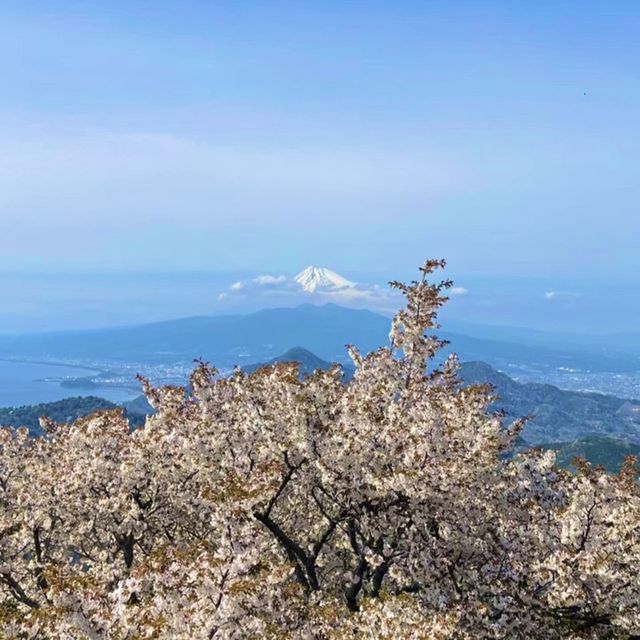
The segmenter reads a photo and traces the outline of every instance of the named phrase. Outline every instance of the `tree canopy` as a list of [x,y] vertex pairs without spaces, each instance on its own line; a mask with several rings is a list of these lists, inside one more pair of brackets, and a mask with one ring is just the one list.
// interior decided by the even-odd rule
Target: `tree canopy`
[[640,495],[635,462],[631,457],[616,476],[582,462],[576,475],[556,468],[553,452],[537,450],[505,457],[523,423],[502,427],[502,416],[488,410],[493,398],[489,386],[461,386],[455,356],[438,369],[429,365],[442,343],[432,334],[450,282],[429,281],[443,261],[426,261],[416,282],[391,284],[406,296],[406,306],[393,319],[389,345],[365,356],[349,347],[356,374],[345,384],[339,365],[301,379],[295,364],[283,363],[224,378],[204,362],[194,369],[188,391],[178,387],[155,388],[143,379],[144,392],[156,410],[143,427],[133,431],[119,410],[102,411],[66,425],[43,419],[46,437],[31,437],[26,430],[2,429],[0,439],[0,634],[7,638],[126,640],[149,638],[182,640],[254,638],[323,639],[631,638],[640,634]]

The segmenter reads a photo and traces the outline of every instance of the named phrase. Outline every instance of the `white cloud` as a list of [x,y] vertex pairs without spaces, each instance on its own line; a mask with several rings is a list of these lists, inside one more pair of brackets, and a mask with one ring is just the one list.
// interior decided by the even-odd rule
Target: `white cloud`
[[545,292],[544,297],[547,300],[573,300],[581,297],[582,294],[573,292],[553,291]]
[[[312,298],[322,301],[348,305],[362,306],[376,308],[387,308],[389,301],[397,295],[394,291],[376,284],[361,284],[353,283],[347,287],[320,287],[312,291],[305,290],[295,279],[282,275],[262,274],[250,279],[235,282],[228,287],[227,291],[219,295],[218,300],[230,299],[234,296],[248,296],[257,300],[261,297],[286,297],[296,304]],[[464,295],[466,290],[458,287],[452,295]]]
[[264,275],[259,275],[251,281],[261,286],[268,285],[275,285],[284,283],[287,279],[285,275],[275,276],[266,274]]
[[335,299],[346,301],[368,299],[380,294],[379,290],[362,288],[350,287],[348,288],[343,288],[335,290],[324,291],[320,291],[318,295],[328,297]]
[[228,287],[227,291],[219,295],[217,299],[221,300],[230,296],[239,294],[246,295],[267,295],[290,292],[298,287],[296,283],[283,275],[275,276],[268,274],[262,274],[252,279],[234,282]]
[[454,286],[456,287],[452,287],[449,291],[449,296],[454,297],[464,296],[468,295],[469,291],[464,287],[458,286]]

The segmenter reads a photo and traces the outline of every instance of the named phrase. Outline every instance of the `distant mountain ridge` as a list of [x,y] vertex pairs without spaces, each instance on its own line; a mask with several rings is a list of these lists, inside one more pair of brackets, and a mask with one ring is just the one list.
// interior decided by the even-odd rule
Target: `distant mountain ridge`
[[533,347],[541,347],[553,349],[564,348],[587,350],[602,355],[620,354],[631,349],[637,354],[640,350],[640,332],[622,332],[595,334],[587,333],[572,333],[565,331],[554,331],[507,325],[500,325],[480,324],[456,320],[446,321],[446,326],[453,332],[477,338],[529,345]]
[[[127,327],[77,332],[64,332],[0,337],[0,356],[15,357],[165,363],[191,360],[200,357],[222,367],[267,360],[285,352],[294,344],[306,349],[327,361],[348,362],[345,344],[354,344],[364,353],[389,344],[390,318],[367,310],[349,308],[329,303],[321,305],[304,304],[296,307],[268,309],[245,315],[200,316]],[[536,363],[551,367],[579,367],[595,371],[637,371],[640,367],[638,357],[608,356],[566,349],[531,346],[493,339],[483,339],[438,329],[437,335],[450,341],[450,346],[442,352],[443,356],[455,350],[463,360],[482,360],[499,367],[512,363]]]
[[247,315],[200,316],[113,329],[0,337],[0,353],[36,355],[46,354],[61,358],[102,358],[116,360],[163,362],[191,360],[195,357],[202,357],[216,364],[242,364],[248,357],[250,362],[274,357],[297,344],[328,360],[346,359],[345,344],[353,343],[368,351],[388,342],[389,319],[367,310],[350,309],[333,304],[313,305],[307,303],[296,307],[267,309]]

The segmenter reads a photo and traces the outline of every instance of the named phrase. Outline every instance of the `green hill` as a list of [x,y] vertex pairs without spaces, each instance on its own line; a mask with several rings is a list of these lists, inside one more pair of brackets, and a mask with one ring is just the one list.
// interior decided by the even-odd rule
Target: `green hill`
[[[195,357],[200,357],[219,367],[229,367],[243,363],[264,361],[284,352],[293,345],[298,345],[329,361],[348,362],[344,345],[353,344],[365,353],[389,343],[389,318],[367,310],[348,308],[329,303],[322,305],[304,304],[296,307],[267,309],[250,314],[190,317],[141,325],[98,330],[58,332],[10,336],[0,336],[0,356],[7,357],[74,359],[113,362],[165,363],[190,361]],[[437,334],[451,343],[440,355],[455,351],[464,361],[483,360],[500,367],[507,363],[539,363],[546,367],[570,366],[593,371],[636,371],[640,365],[636,353],[622,354],[595,353],[573,344],[562,346],[529,345],[500,340],[497,333],[489,340],[440,329]]]
[[525,416],[531,417],[522,434],[523,438],[529,443],[568,442],[587,436],[595,436],[603,438],[625,438],[640,442],[640,422],[632,409],[640,405],[612,395],[563,390],[550,384],[530,383],[519,383],[484,362],[465,362],[462,367],[461,376],[466,384],[491,384],[499,398],[492,408],[505,411],[508,416],[513,418]]
[[0,425],[4,427],[26,427],[34,434],[42,434],[39,422],[40,416],[46,416],[57,422],[68,422],[100,410],[113,409],[119,406],[99,397],[90,396],[88,397],[73,397],[54,402],[32,405],[0,409]]
[[625,457],[632,455],[640,459],[640,444],[623,439],[618,439],[602,437],[584,437],[568,443],[545,443],[544,448],[557,450],[557,462],[559,466],[570,468],[573,460],[577,457],[584,458],[594,465],[601,465],[612,473],[618,472]]
[[[46,416],[57,422],[69,422],[97,411],[118,408],[124,408],[105,399],[93,396],[87,397],[73,397],[54,402],[32,405],[0,409],[0,427],[27,427],[33,435],[42,435],[42,430],[39,424],[39,417]],[[144,423],[145,415],[140,404],[140,409],[132,405],[131,407],[125,406],[124,411],[132,426],[138,426]]]

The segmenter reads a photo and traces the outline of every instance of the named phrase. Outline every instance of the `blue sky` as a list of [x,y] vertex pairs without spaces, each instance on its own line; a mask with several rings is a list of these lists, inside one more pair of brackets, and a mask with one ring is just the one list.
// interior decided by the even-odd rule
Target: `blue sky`
[[[640,320],[637,275],[640,271],[638,150],[640,146],[640,3],[628,1],[293,2],[98,2],[23,0],[0,3],[0,272],[13,274],[0,314],[22,324],[15,273],[67,273],[99,292],[99,273],[233,272],[294,274],[309,263],[326,265],[348,276],[370,281],[409,276],[425,256],[447,257],[454,277],[462,283],[478,281],[504,299],[514,277],[541,305],[529,323],[552,325],[583,321],[579,298],[589,297],[589,315],[582,328],[598,327],[597,304],[606,306],[618,325],[633,329]],[[563,298],[574,315],[553,317],[551,291],[577,295]],[[25,284],[33,318],[50,310]],[[80,293],[66,304],[69,323],[85,302]],[[149,315],[183,315],[170,301]],[[102,305],[127,305],[127,299],[105,294]],[[527,324],[526,315],[507,314],[514,323]],[[58,284],[49,292],[75,290]]]

